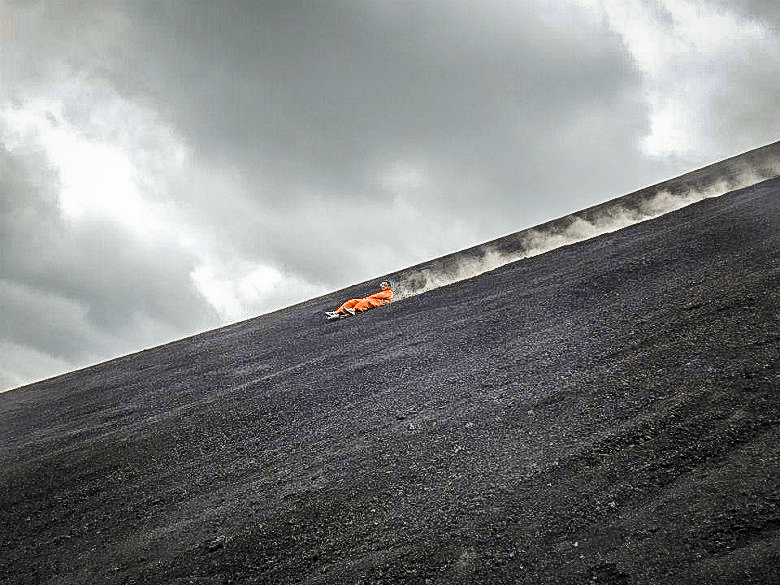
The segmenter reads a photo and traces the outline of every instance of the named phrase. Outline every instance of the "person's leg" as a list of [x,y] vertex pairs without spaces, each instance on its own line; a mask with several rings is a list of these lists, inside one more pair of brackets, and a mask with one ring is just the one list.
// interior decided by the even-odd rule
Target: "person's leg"
[[354,309],[357,311],[362,312],[374,308],[379,305],[377,304],[374,299],[361,299],[355,304]]
[[350,299],[341,305],[335,312],[342,314],[346,314],[346,308],[353,308],[360,303],[360,299]]

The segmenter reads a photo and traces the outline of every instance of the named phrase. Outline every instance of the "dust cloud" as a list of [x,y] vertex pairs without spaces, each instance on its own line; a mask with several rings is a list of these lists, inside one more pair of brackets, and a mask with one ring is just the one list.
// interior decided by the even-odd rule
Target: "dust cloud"
[[679,193],[677,189],[659,187],[649,191],[646,197],[628,204],[626,196],[597,207],[589,219],[573,214],[536,228],[530,228],[513,235],[519,241],[512,252],[502,252],[491,243],[431,263],[431,266],[405,273],[398,277],[396,299],[403,299],[474,277],[513,262],[548,252],[561,247],[586,240],[664,215],[705,199],[719,196],[780,175],[780,162],[767,168],[744,168],[732,178],[714,182],[705,188],[689,188]]

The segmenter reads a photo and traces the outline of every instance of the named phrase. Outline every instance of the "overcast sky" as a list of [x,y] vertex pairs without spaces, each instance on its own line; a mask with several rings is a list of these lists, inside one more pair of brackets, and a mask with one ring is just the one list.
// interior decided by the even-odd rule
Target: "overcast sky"
[[0,0],[0,391],[256,315],[546,221],[780,139],[780,3],[773,0],[59,0]]

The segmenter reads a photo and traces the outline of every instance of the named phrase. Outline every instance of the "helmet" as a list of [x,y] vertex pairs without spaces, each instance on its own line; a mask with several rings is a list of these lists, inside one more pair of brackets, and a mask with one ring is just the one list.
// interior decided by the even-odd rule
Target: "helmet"
[[380,284],[380,287],[385,288],[391,288],[390,282],[386,281],[382,281]]

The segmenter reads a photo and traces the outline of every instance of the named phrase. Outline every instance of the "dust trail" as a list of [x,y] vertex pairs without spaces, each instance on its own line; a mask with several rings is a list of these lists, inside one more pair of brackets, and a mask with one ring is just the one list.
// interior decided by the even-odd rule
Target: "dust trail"
[[403,276],[399,280],[398,289],[394,299],[399,300],[420,294],[444,286],[479,275],[504,265],[522,257],[514,258],[491,249],[486,249],[480,257],[460,257],[454,265],[425,268]]
[[[398,275],[396,299],[400,300],[485,273],[515,261],[545,253],[560,247],[579,242],[669,213],[707,198],[717,197],[729,192],[755,184],[763,180],[780,176],[780,160],[775,159],[760,166],[742,165],[737,161],[738,173],[732,164],[728,179],[715,181],[704,187],[691,187],[672,180],[631,195],[622,197],[581,213],[573,214],[483,245],[433,261],[429,265]],[[511,250],[500,250],[499,246],[506,248],[508,238],[512,239]]]
[[532,228],[523,235],[524,252],[517,257],[508,256],[510,261],[541,254],[563,246],[593,238],[608,233],[672,212],[707,198],[716,197],[735,189],[725,185],[703,192],[691,191],[681,195],[675,195],[665,190],[658,192],[651,198],[643,202],[636,208],[627,208],[617,203],[613,208],[604,209],[594,220],[588,220],[575,216],[571,216],[571,223],[566,229],[558,233]]

